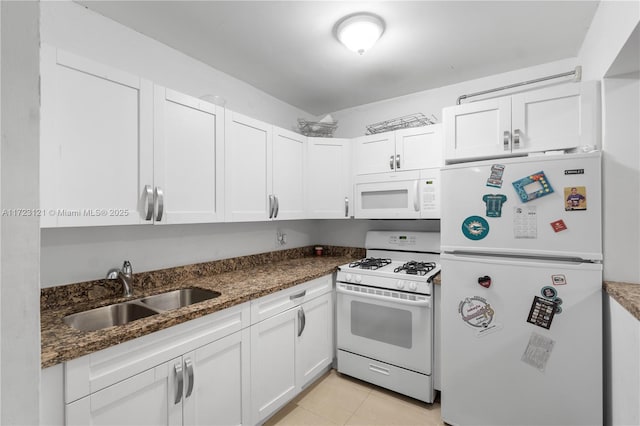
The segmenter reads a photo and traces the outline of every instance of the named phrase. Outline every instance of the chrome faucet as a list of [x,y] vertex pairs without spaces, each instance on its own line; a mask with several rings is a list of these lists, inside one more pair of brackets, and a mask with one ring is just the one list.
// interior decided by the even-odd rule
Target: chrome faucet
[[133,273],[131,263],[126,259],[123,264],[122,269],[114,268],[109,270],[107,274],[106,278],[110,280],[118,280],[123,286],[123,293],[124,297],[132,297],[133,277]]

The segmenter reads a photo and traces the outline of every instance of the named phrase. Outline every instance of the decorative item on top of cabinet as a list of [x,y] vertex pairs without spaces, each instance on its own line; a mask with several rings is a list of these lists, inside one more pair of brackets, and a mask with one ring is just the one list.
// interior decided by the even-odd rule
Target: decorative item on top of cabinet
[[395,131],[358,137],[354,141],[354,175],[360,175],[424,169],[443,166],[442,151],[441,124],[435,124],[427,126],[402,129]]
[[447,163],[522,155],[534,152],[574,149],[583,146],[595,147],[599,145],[598,135],[600,126],[598,84],[592,80],[588,82],[571,83],[485,100],[444,108],[443,117],[445,148],[445,159]]
[[307,219],[344,219],[353,216],[353,189],[351,171],[351,143],[349,139],[335,138],[309,138],[306,173],[307,181],[306,199],[307,211]]
[[138,77],[46,45],[41,50],[42,87],[40,175],[41,189],[42,227],[96,226],[153,223],[196,223],[221,221],[223,217],[223,148],[222,139],[224,135],[223,108],[151,83]]
[[225,192],[226,220],[234,222],[247,221],[261,221],[271,219],[301,219],[305,217],[304,200],[305,178],[304,174],[305,166],[307,137],[251,118],[232,111],[227,111],[225,130]]

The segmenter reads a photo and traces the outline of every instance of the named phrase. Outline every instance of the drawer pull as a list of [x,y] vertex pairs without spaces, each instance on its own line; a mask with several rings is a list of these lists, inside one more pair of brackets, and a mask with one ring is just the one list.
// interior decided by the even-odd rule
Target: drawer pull
[[387,369],[373,364],[369,364],[369,369],[374,372],[389,376],[390,375],[390,371]]
[[306,294],[306,290],[303,290],[303,291],[297,294],[293,295],[290,296],[290,300],[294,300],[305,296]]

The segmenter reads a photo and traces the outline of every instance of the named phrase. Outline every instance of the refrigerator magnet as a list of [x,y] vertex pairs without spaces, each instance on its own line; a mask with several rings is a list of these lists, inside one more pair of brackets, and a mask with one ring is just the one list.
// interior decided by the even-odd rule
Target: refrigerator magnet
[[501,188],[503,182],[502,177],[504,172],[505,166],[500,164],[495,164],[491,166],[490,176],[487,180],[486,186],[494,187],[497,188]]
[[562,219],[555,221],[550,223],[555,233],[560,232],[568,229],[566,225]]
[[582,186],[576,186],[574,187],[565,187],[564,189],[565,211],[582,211],[587,210],[586,187]]
[[513,222],[514,238],[518,239],[525,238],[529,238],[533,239],[537,238],[537,211],[535,205],[530,205],[526,206],[515,206],[513,212]]
[[544,372],[552,351],[555,344],[555,341],[547,337],[534,332],[532,332],[526,348],[521,358],[521,361],[543,372]]
[[556,302],[542,298],[538,296],[535,296],[531,306],[529,314],[527,318],[527,322],[546,329],[550,328],[556,309]]
[[541,197],[553,193],[554,191],[543,171],[540,171],[513,182],[512,184],[522,202],[527,202]]
[[555,285],[566,285],[567,283],[565,275],[561,274],[551,275],[552,284]]
[[495,312],[491,305],[483,297],[476,296],[466,298],[459,303],[458,311],[466,325],[476,330],[477,337],[480,337],[502,328],[502,326],[494,321]]
[[554,300],[557,296],[557,291],[554,287],[546,286],[541,289],[541,294],[544,298]]
[[465,237],[472,240],[480,240],[486,237],[489,231],[489,225],[487,221],[483,218],[479,216],[471,216],[466,218],[463,222],[462,227],[462,231]]
[[486,217],[501,217],[501,212],[503,203],[506,202],[507,199],[506,195],[500,194],[485,194],[482,198],[486,205]]

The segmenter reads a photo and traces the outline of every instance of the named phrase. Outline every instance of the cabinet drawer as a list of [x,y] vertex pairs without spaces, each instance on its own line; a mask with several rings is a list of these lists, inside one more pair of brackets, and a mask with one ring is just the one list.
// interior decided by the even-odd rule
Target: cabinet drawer
[[169,360],[240,330],[249,325],[249,302],[230,308],[113,346],[109,348],[72,360],[65,363],[65,402],[69,403]]
[[251,302],[251,324],[254,324],[314,298],[324,294],[332,290],[333,286],[333,273],[304,283],[260,298]]

